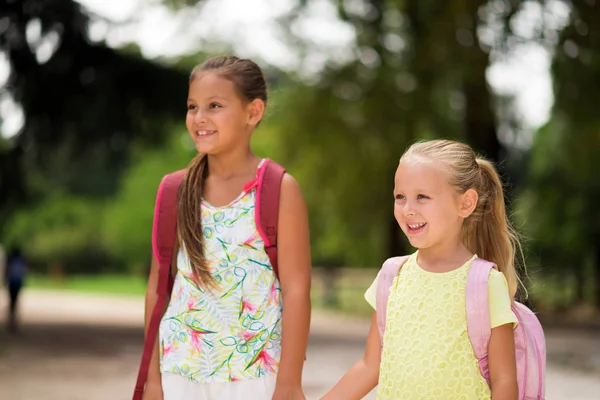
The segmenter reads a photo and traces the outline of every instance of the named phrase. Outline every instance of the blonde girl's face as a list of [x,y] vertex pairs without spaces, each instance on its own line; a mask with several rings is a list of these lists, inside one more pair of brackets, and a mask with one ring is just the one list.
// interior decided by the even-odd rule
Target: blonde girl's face
[[250,103],[244,101],[237,91],[234,83],[229,80],[209,71],[210,72],[201,73],[192,80],[189,86],[187,105],[186,126],[198,152],[205,154],[215,154],[234,149],[238,146],[248,146],[251,131],[249,123],[251,119]]
[[401,161],[395,175],[394,201],[394,215],[402,230],[409,240],[412,246],[421,249],[429,248],[440,244],[449,239],[454,240],[460,239],[462,223],[468,214],[465,213],[465,196],[458,193],[447,181],[447,176],[442,172],[441,163],[421,157],[414,156]]

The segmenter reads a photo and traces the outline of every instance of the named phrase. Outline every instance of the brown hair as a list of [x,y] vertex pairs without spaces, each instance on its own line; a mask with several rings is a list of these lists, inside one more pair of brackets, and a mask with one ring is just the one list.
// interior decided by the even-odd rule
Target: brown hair
[[500,177],[492,163],[476,155],[468,145],[450,140],[433,140],[414,144],[405,152],[400,161],[412,156],[423,157],[433,160],[442,164],[442,169],[447,176],[449,184],[455,188],[459,193],[464,193],[469,189],[473,189],[477,192],[479,197],[475,210],[464,222],[462,229],[463,242],[468,249],[482,258],[495,263],[507,279],[510,294],[513,300],[520,283],[515,267],[517,251],[523,256],[519,239],[507,218],[503,187]]
[[[213,287],[215,283],[206,260],[202,244],[203,236],[201,221],[201,206],[203,187],[203,182],[208,172],[207,157],[203,154],[198,154],[191,162],[179,189],[179,202],[177,216],[178,235],[179,241],[185,248],[190,261],[191,267],[198,284],[205,287]],[[256,99],[262,100],[266,106],[267,98],[267,88],[263,74],[259,66],[251,60],[243,59],[233,56],[221,56],[209,59],[202,64],[195,67],[192,71],[190,77],[190,84],[199,74],[208,72],[216,74],[233,82],[240,97],[246,102],[250,102]]]

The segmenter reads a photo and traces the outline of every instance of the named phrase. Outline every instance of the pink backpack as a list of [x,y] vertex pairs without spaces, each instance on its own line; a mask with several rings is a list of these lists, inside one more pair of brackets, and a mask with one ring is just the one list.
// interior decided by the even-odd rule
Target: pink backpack
[[[520,400],[545,400],[545,393],[546,346],[544,334],[541,324],[533,312],[521,303],[514,302],[512,309],[518,320],[518,325],[514,332],[518,383]],[[488,281],[491,269],[498,266],[490,262],[477,258],[472,263],[467,276],[466,307],[468,334],[482,375],[490,385],[487,351],[491,333],[488,296]],[[396,276],[409,256],[390,258],[384,263],[378,278],[376,297],[377,323],[382,345],[385,329],[387,305],[390,289]]]
[[[179,186],[185,175],[186,170],[180,170],[165,176],[159,186],[156,200],[152,234],[152,243],[153,253],[160,263],[157,291],[158,298],[154,309],[152,313],[144,344],[143,352],[132,400],[142,400],[148,373],[149,366],[159,328],[160,322],[171,293],[175,277],[171,273],[171,263],[176,235],[176,222]],[[266,252],[272,265],[274,274],[278,277],[277,239],[280,191],[282,179],[286,170],[280,165],[273,161],[266,159],[258,171],[258,177],[243,189],[248,191],[256,184],[256,194],[255,217],[257,229],[264,242]]]

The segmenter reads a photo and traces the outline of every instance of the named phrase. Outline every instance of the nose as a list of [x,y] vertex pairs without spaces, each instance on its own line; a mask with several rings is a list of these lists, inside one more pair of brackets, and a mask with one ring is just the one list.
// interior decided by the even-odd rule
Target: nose
[[402,208],[402,211],[403,215],[407,216],[411,216],[415,214],[415,213],[412,201],[408,200],[406,200]]
[[205,123],[206,123],[207,119],[205,114],[202,110],[198,109],[195,114],[194,117],[194,121],[197,125],[201,125]]

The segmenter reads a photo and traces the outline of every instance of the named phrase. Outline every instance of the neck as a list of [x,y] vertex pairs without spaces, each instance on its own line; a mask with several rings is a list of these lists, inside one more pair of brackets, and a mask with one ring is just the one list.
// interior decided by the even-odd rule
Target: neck
[[208,160],[207,158],[209,176],[217,176],[225,179],[241,175],[246,175],[255,171],[261,159],[252,153],[249,148],[241,150],[222,154],[208,155]]
[[427,248],[419,249],[418,254],[418,262],[421,267],[428,270],[436,272],[446,272],[460,267],[474,255],[465,247],[465,246],[460,239],[460,235],[457,235],[455,240],[447,240],[443,242]]

